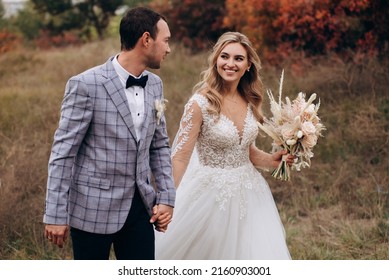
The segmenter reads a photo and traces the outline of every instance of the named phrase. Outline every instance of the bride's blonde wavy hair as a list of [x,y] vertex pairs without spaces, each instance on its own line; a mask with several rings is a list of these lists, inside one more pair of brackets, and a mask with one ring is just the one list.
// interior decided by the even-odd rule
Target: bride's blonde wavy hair
[[259,75],[259,71],[261,68],[261,63],[259,57],[248,38],[244,34],[237,32],[225,32],[218,40],[214,46],[211,53],[208,58],[208,67],[205,71],[201,72],[201,81],[194,86],[193,91],[202,93],[208,100],[210,104],[208,111],[213,114],[220,116],[222,100],[223,81],[222,77],[218,73],[216,64],[219,56],[225,46],[231,43],[239,43],[244,47],[247,52],[249,66],[251,64],[250,69],[241,78],[238,85],[238,92],[250,105],[256,119],[261,122],[263,121],[263,117],[261,108],[263,99],[263,84]]

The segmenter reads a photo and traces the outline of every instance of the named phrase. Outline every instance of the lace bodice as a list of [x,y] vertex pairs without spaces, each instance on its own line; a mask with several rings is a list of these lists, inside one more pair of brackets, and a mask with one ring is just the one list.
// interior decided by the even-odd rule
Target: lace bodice
[[227,116],[221,114],[219,118],[207,112],[208,101],[205,97],[199,94],[194,94],[185,107],[184,113],[180,123],[180,127],[174,143],[172,157],[178,156],[184,158],[183,162],[187,161],[190,157],[187,153],[191,154],[195,146],[196,147],[200,163],[205,166],[227,169],[232,168],[236,168],[249,162],[249,146],[254,142],[258,132],[258,127],[250,106],[248,106],[243,129],[240,136],[237,126]]

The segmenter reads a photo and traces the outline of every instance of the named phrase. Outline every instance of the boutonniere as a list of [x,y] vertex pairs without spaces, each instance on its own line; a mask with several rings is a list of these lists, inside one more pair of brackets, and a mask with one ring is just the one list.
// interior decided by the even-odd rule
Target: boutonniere
[[169,101],[165,99],[160,99],[162,100],[155,100],[155,107],[156,111],[157,125],[159,125],[164,112],[166,109],[166,103]]

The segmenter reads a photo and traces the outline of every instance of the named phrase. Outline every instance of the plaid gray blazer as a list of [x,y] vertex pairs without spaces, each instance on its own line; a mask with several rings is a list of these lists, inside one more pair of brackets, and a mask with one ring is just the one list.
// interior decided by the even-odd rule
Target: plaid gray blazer
[[[154,101],[163,98],[162,80],[156,75],[146,70],[149,77],[145,90],[145,118],[140,138],[138,142],[130,111],[123,87],[113,66],[111,57],[105,64],[95,67],[69,79],[66,85],[59,124],[55,134],[48,167],[48,179],[45,212],[43,220],[45,224],[68,224],[73,227],[89,232],[105,234],[117,232],[123,225],[128,215],[136,185],[138,187],[146,207],[151,216],[154,204],[163,204],[174,206],[175,192],[172,174],[169,141],[166,129],[165,117],[158,126]],[[156,183],[152,184],[151,175]]]

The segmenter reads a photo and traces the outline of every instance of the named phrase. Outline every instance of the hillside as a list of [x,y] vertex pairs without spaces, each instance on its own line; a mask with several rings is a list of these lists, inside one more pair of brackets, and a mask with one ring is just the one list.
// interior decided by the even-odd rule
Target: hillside
[[[388,92],[389,70],[387,61],[355,56],[353,61],[345,61],[334,55],[294,64],[287,61],[280,63],[285,70],[284,94],[293,98],[300,90],[309,94],[316,92],[322,103],[319,113],[327,129],[315,149],[311,168],[292,173],[292,182],[275,181],[268,173],[264,173],[272,190],[284,223],[291,254],[294,259],[389,259],[389,190],[388,181],[389,97]],[[71,47],[43,51],[26,49],[18,49],[0,56],[0,259],[71,259],[70,243],[62,250],[50,246],[43,238],[43,227],[42,222],[47,174],[47,164],[54,132],[58,122],[59,112],[65,84],[68,78],[92,66],[103,63],[120,48],[117,38],[91,43],[78,47]],[[206,53],[193,54],[176,45],[158,72],[164,82],[165,95],[168,100],[167,118],[169,136],[173,139],[186,101],[206,62]],[[270,66],[263,57],[262,77],[267,88],[277,89],[281,67]],[[270,138],[259,136],[257,143],[263,150],[270,151]],[[264,112],[268,112],[268,99],[265,97]]]

